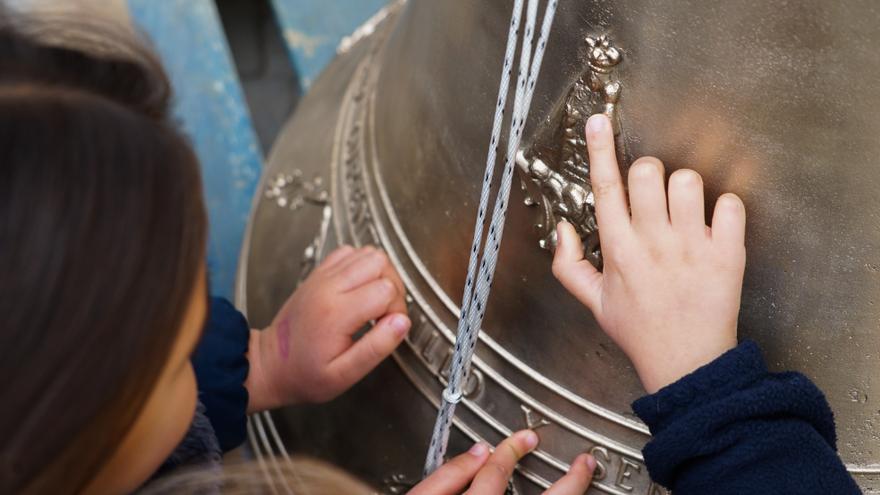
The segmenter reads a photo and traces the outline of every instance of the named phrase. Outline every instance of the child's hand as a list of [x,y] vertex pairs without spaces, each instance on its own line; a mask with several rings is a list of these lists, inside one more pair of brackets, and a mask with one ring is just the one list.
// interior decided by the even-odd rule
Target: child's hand
[[[344,245],[327,256],[285,303],[270,326],[266,330],[253,332],[249,357],[251,369],[247,384],[250,394],[249,411],[261,410],[293,403],[327,401],[336,397],[362,378],[390,354],[402,340],[410,328],[410,321],[406,315],[403,283],[385,253],[373,247],[356,249]],[[376,320],[375,325],[357,340],[353,339],[354,334],[372,320]]]
[[[410,491],[408,495],[456,495],[462,493],[469,495],[504,495],[517,462],[536,447],[538,443],[538,437],[533,431],[523,430],[512,435],[498,445],[490,456],[489,447],[482,443],[475,444],[468,453],[462,454],[448,461]],[[588,454],[581,454],[573,462],[568,472],[545,491],[545,495],[582,495],[590,485],[597,462]]]
[[745,210],[740,198],[730,193],[717,200],[710,230],[705,221],[702,180],[695,171],[679,169],[669,177],[668,198],[664,187],[664,167],[658,159],[641,157],[629,170],[629,210],[617,163],[610,124],[604,115],[595,115],[588,120],[587,137],[591,175],[604,264],[601,274],[585,259],[579,238],[571,225],[562,222],[558,227],[559,242],[553,264],[553,272],[563,285],[592,311],[599,324],[631,359],[647,392],[652,393],[715,359],[737,344],[736,333],[745,260]]

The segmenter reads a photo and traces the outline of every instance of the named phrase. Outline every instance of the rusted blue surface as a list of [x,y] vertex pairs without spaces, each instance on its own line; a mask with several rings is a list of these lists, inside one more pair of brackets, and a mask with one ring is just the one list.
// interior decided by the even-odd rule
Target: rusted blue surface
[[127,0],[132,20],[151,37],[167,68],[175,89],[175,114],[190,137],[202,164],[204,187],[210,222],[208,260],[212,292],[231,299],[238,257],[254,191],[260,174],[263,159],[217,11],[213,0]]
[[[191,138],[201,162],[211,230],[208,257],[213,293],[227,297],[232,296],[238,256],[253,194],[260,174],[263,159],[217,11],[213,0],[126,0],[132,20],[151,37],[169,72],[176,92],[175,112],[184,129]],[[278,24],[302,88],[306,89],[335,55],[337,44],[386,4],[386,0],[271,0]]]
[[340,40],[351,33],[385,5],[388,0],[271,0],[287,49],[299,79],[300,87],[306,90],[335,55],[337,46]]

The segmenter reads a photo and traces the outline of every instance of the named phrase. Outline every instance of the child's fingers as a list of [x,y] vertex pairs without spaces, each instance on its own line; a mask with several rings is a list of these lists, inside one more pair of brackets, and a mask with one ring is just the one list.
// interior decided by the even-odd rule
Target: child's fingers
[[335,276],[364,257],[376,252],[377,250],[374,246],[368,245],[357,248],[348,256],[343,260],[335,264],[332,268],[327,270],[331,276]]
[[688,236],[704,238],[707,232],[705,223],[703,183],[699,174],[692,170],[682,169],[676,171],[670,176],[668,185],[669,193],[668,197],[670,218],[673,228],[677,231]]
[[718,244],[724,248],[729,248],[739,250],[744,246],[746,218],[745,208],[741,199],[733,193],[726,193],[719,197],[716,203],[711,227],[711,231],[713,242]]
[[483,443],[477,443],[466,453],[460,455],[448,461],[410,491],[408,495],[456,495],[461,493],[470,483],[478,471],[489,457],[489,447]]
[[553,259],[554,264],[566,265],[581,262],[584,258],[582,242],[573,225],[568,222],[563,220],[558,223],[556,232],[557,236],[557,244]]
[[330,362],[328,370],[332,376],[338,377],[340,388],[346,388],[360,380],[388,356],[398,346],[405,336],[412,324],[406,315],[396,313],[387,315],[380,320],[347,350]]
[[587,147],[589,152],[591,186],[594,194],[596,205],[596,214],[599,228],[605,238],[611,239],[630,224],[630,218],[621,177],[615,153],[614,140],[610,122],[604,114],[597,114],[590,117],[586,126]]
[[396,298],[394,298],[389,306],[389,311],[396,312],[406,313],[407,309],[405,299],[406,291],[402,280],[399,274],[392,264],[389,261],[383,269],[381,276],[391,281],[395,286],[397,290]]
[[378,278],[390,263],[385,253],[373,247],[369,246],[361,249],[362,251],[350,257],[336,268],[333,275],[336,281],[336,286],[340,292],[348,292]]
[[518,461],[536,447],[538,443],[538,438],[534,431],[528,430],[523,430],[512,435],[500,443],[481,469],[477,473],[466,494],[475,495],[503,495],[508,485],[509,480]]
[[391,281],[395,288],[397,296],[391,303],[389,307],[391,311],[406,312],[405,295],[405,289],[402,281],[398,273],[391,263],[386,253],[371,246],[364,248],[364,254],[357,254],[349,256],[350,262],[340,262],[345,265],[337,270],[336,276],[339,290],[345,292],[356,290],[369,283],[381,277]]
[[580,301],[595,313],[600,307],[599,300],[601,292],[602,274],[591,264],[583,258],[583,247],[580,238],[572,225],[566,222],[560,222],[557,226],[557,245],[552,266],[553,273],[560,283]]
[[580,454],[572,463],[567,473],[544,492],[544,495],[581,495],[588,489],[591,482],[596,465],[595,460],[588,454]]
[[405,293],[405,287],[398,273],[390,261],[386,253],[373,246],[366,246],[349,253],[344,259],[339,260],[334,266],[326,270],[330,271],[335,267],[333,276],[339,280],[339,288],[343,293],[354,289],[379,277],[385,277],[395,285],[400,297],[394,301],[390,309],[392,311],[406,312],[406,307],[404,299]]
[[654,157],[644,157],[635,161],[630,168],[628,182],[630,204],[632,212],[632,222],[635,228],[643,232],[658,234],[669,226],[669,217],[667,211],[667,202],[664,184],[664,171],[663,164]]
[[343,261],[357,251],[352,246],[344,245],[339,247],[326,256],[315,270],[316,271],[326,271],[331,269],[339,263]]
[[386,278],[382,277],[365,284],[341,296],[345,303],[344,308],[345,312],[340,316],[350,328],[352,334],[359,330],[364,323],[377,319],[391,312],[406,312],[404,311],[394,311],[391,306],[398,307],[397,300],[403,300],[394,284]]

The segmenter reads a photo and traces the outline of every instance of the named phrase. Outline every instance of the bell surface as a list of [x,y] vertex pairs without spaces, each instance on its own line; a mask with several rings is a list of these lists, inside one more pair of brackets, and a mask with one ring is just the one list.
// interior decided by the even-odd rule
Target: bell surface
[[[824,391],[836,416],[839,453],[865,493],[880,493],[880,97],[880,4],[867,0],[785,2],[754,0],[560,0],[518,157],[517,180],[524,187],[513,190],[498,267],[464,400],[459,404],[449,454],[458,454],[477,439],[495,443],[520,428],[535,427],[542,441],[537,451],[522,461],[512,485],[515,493],[538,493],[560,476],[577,453],[591,452],[599,463],[591,493],[658,494],[666,491],[651,482],[639,451],[650,436],[629,405],[645,393],[627,357],[601,330],[590,314],[551,275],[552,227],[563,217],[576,225],[594,262],[601,263],[582,135],[586,117],[601,111],[613,118],[622,166],[648,153],[661,159],[669,172],[687,166],[704,176],[708,209],[721,192],[734,192],[744,200],[748,212],[747,265],[738,333],[759,343],[772,370],[801,370]],[[339,55],[310,90],[276,142],[256,197],[241,259],[236,298],[255,329],[268,325],[280,306],[321,257],[340,244],[382,246],[406,283],[412,330],[390,360],[340,398],[326,405],[290,407],[251,418],[251,441],[262,454],[286,451],[316,455],[350,470],[389,493],[402,493],[419,479],[451,354],[502,64],[512,1],[413,0],[391,4],[340,46]]]

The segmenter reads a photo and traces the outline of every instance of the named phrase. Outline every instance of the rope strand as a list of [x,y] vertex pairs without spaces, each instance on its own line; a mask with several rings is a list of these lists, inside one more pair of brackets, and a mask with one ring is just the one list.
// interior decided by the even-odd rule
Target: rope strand
[[500,186],[494,203],[489,232],[481,249],[477,250],[483,238],[486,208],[491,187],[504,111],[507,99],[512,61],[516,47],[524,0],[515,0],[511,20],[486,166],[470,255],[454,351],[447,385],[442,394],[442,401],[434,427],[426,461],[424,475],[429,475],[443,463],[455,407],[463,396],[462,383],[467,377],[492,284],[503,232],[511,183],[513,177],[515,156],[519,146],[557,4],[557,0],[549,0],[545,11],[540,34],[532,56],[532,45],[537,14],[538,0],[529,0],[523,38],[506,154]]

